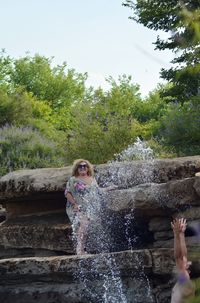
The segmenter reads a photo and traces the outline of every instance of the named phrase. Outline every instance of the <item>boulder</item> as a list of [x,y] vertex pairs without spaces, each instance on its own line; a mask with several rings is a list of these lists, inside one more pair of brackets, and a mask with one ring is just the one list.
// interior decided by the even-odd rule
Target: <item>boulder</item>
[[138,185],[133,188],[129,189],[118,190],[114,190],[108,193],[107,202],[107,206],[110,210],[118,212],[121,211],[128,211],[135,210],[136,212],[140,212],[144,215],[151,217],[158,216],[166,216],[166,211],[168,211],[168,214],[172,214],[178,210],[200,205],[200,200],[193,187],[194,182],[194,178],[186,178],[188,179],[171,181],[169,182],[160,184],[152,183]]
[[[173,180],[183,179],[194,176],[196,172],[200,171],[200,156],[195,156],[193,157],[187,157],[172,159],[166,159],[150,161],[135,161],[122,163],[120,162],[99,165],[95,167],[95,171],[96,177],[100,186],[105,187],[113,183],[121,188],[128,188],[140,184],[152,182],[157,183],[161,183]],[[71,167],[66,167],[62,168],[49,168],[21,170],[10,173],[0,178],[0,201],[4,201],[15,200],[13,201],[23,200],[27,201],[27,197],[31,197],[31,199],[36,200],[41,196],[43,199],[46,193],[63,192],[66,183],[71,173]]]
[[153,232],[169,231],[171,228],[171,219],[168,217],[153,217],[149,222],[149,230]]
[[[48,302],[75,302],[99,302],[98,298],[103,296],[106,290],[105,286],[110,287],[110,291],[107,295],[112,295],[118,298],[119,303],[125,294],[130,303],[132,297],[137,294],[138,302],[142,303],[147,290],[146,285],[149,289],[149,282],[144,272],[142,277],[142,269],[145,268],[145,272],[150,273],[152,265],[151,255],[147,249],[142,251],[127,251],[113,254],[87,255],[79,257],[77,256],[66,256],[39,258],[31,258],[9,259],[0,261],[0,292],[1,302],[11,303],[12,302],[32,302],[43,303],[44,299]],[[149,303],[153,301],[147,296],[145,302]],[[91,289],[93,289],[93,293],[91,295]],[[131,280],[128,278],[132,276]]]
[[[40,251],[43,250],[55,252],[55,251],[70,254],[74,253],[72,242],[72,229],[70,224],[64,212],[63,214],[57,213],[52,214],[28,216],[23,216],[16,218],[9,219],[2,223],[0,227],[0,241],[2,246],[6,249],[11,248],[16,249],[20,249],[24,250],[31,249]],[[1,248],[0,253],[1,255]]]
[[6,209],[2,207],[4,206],[0,205],[0,223],[6,220]]
[[[135,161],[123,163],[113,163],[95,166],[95,173],[98,183],[103,188],[114,184],[118,187],[111,191],[104,191],[104,196],[102,226],[105,227],[108,238],[97,237],[94,228],[88,230],[88,234],[92,233],[91,242],[94,246],[100,242],[105,240],[112,244],[114,252],[95,254],[75,256],[72,242],[72,230],[71,225],[65,213],[65,199],[63,193],[67,181],[71,173],[71,167],[28,170],[22,170],[8,174],[0,179],[0,202],[6,215],[0,225],[0,293],[1,303],[34,303],[51,303],[60,302],[74,303],[103,302],[99,298],[103,295],[117,298],[115,302],[123,302],[132,303],[133,299],[138,303],[169,303],[171,291],[174,281],[173,235],[170,224],[172,218],[179,216],[187,219],[186,241],[189,253],[189,257],[193,262],[192,275],[196,276],[200,275],[199,249],[200,245],[200,194],[199,187],[200,156],[174,159],[169,159],[150,161]],[[106,295],[105,289],[109,290]]]
[[[87,286],[93,287],[94,294],[98,297],[98,289],[102,291],[101,296],[105,291],[105,283],[111,283],[114,288],[110,288],[110,295],[112,295],[112,291],[119,292],[122,298],[124,293],[127,302],[131,303],[133,298],[139,303],[150,303],[163,302],[155,300],[166,295],[164,302],[169,302],[171,291],[173,285],[174,269],[175,264],[172,249],[154,249],[146,250],[126,251],[117,253],[107,254],[76,256],[66,256],[39,258],[21,258],[0,260],[0,290],[1,302],[10,303],[14,301],[18,303],[32,302],[43,303],[44,299],[48,302],[71,302],[78,303],[95,302],[94,297],[88,298]],[[189,250],[189,257],[195,268],[195,275],[200,275],[199,249],[194,248]],[[119,288],[115,288],[115,283],[117,283]],[[110,272],[110,276],[106,275]]]
[[[173,247],[174,243],[174,242],[173,238],[169,239],[165,239],[161,241],[162,240],[156,241],[154,242],[153,245],[154,248],[169,248]],[[198,249],[200,249],[200,244],[199,237],[195,236],[189,236],[191,237],[186,237],[186,244],[188,247],[192,247],[194,246]]]
[[194,187],[199,197],[200,197],[200,172],[199,172],[195,174],[195,178]]

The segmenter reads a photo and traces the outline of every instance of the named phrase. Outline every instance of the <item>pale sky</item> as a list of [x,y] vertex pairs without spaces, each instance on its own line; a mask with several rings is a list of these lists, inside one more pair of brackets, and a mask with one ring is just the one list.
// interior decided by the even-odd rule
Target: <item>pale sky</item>
[[78,72],[88,72],[89,78],[87,84],[96,87],[100,85],[105,89],[108,87],[104,79],[111,75],[116,79],[123,74],[131,75],[133,82],[139,84],[142,96],[147,95],[149,91],[153,90],[161,80],[159,78],[159,72],[162,67],[166,68],[170,68],[170,62],[173,57],[170,52],[164,52],[154,51],[154,47],[152,43],[156,40],[157,33],[137,24],[128,18],[131,14],[131,10],[122,6],[122,0],[37,0],[0,0],[0,48],[5,48],[7,54],[15,58],[24,57],[28,51],[31,56],[37,53],[49,57],[54,57],[54,64],[60,64],[66,60],[69,68],[73,68]]

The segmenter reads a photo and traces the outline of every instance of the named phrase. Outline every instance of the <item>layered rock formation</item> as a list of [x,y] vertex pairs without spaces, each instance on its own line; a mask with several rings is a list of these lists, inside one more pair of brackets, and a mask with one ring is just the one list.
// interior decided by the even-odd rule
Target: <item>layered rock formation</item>
[[[173,282],[173,236],[170,226],[171,218],[177,216],[184,216],[188,221],[188,228],[186,232],[186,238],[190,256],[193,262],[192,273],[194,277],[200,276],[200,243],[199,239],[200,201],[200,156],[174,159],[158,160],[150,162],[135,161],[128,163],[116,163],[105,165],[100,165],[95,168],[96,177],[100,186],[104,187],[114,184],[118,188],[105,194],[106,204],[106,214],[111,221],[112,247],[112,254],[95,254],[84,256],[80,258],[74,255],[71,226],[65,214],[65,200],[63,194],[66,182],[70,175],[70,168],[25,170],[10,173],[0,179],[0,202],[6,210],[6,221],[4,208],[0,232],[0,292],[1,302],[56,302],[94,302],[84,294],[86,283],[91,280],[93,292],[102,288],[98,285],[105,283],[104,274],[109,266],[110,255],[114,260],[122,280],[122,287],[127,299],[127,303],[154,302],[168,303]],[[74,282],[73,277],[76,272],[82,272],[88,279],[82,278]],[[98,275],[92,271],[98,263]],[[151,291],[147,291],[151,285]]]

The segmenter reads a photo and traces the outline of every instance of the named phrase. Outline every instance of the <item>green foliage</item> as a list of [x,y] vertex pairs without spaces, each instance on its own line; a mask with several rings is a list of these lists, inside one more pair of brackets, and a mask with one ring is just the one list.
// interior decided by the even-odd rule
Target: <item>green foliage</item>
[[199,133],[200,125],[200,102],[199,97],[191,102],[185,102],[183,106],[178,104],[174,104],[170,106],[167,114],[162,118],[161,125],[161,135],[163,138],[163,142],[169,146],[173,146],[178,155],[192,155],[200,153],[200,131]]
[[67,65],[65,62],[61,65],[57,65],[53,67],[53,58],[48,58],[36,54],[34,57],[27,56],[19,59],[13,59],[6,55],[5,51],[0,52],[0,87],[12,91],[19,87],[23,87],[26,91],[30,93],[39,100],[47,101],[53,108],[59,108],[65,106],[69,107],[72,103],[80,101],[84,98],[85,92],[85,82],[87,78],[87,74],[76,73],[74,69],[67,69]]
[[10,56],[7,56],[4,49],[0,51],[0,85],[1,91],[3,88],[6,92],[9,88],[10,82],[10,75],[13,67],[12,64],[12,58],[11,60]]
[[52,59],[47,58],[39,55],[35,55],[34,57],[25,57],[14,61],[14,67],[12,72],[10,76],[11,81],[17,86],[21,86],[25,87],[27,91],[32,93],[37,99],[41,100],[45,100],[49,102],[53,108],[57,108],[70,105],[74,102],[81,100],[84,94],[85,88],[84,83],[87,77],[86,73],[84,75],[76,73],[73,69],[66,70],[67,66],[65,62],[60,66],[51,67],[52,63]]
[[1,164],[0,175],[6,174],[7,172],[19,169],[26,168],[33,168],[55,166],[60,166],[65,165],[64,151],[60,148],[58,149],[56,143],[52,141],[47,139],[38,132],[26,127],[5,126],[0,129],[0,162]]
[[113,158],[113,155],[120,152],[132,142],[133,142],[138,135],[137,128],[138,122],[133,118],[132,111],[136,102],[139,102],[140,98],[138,91],[138,86],[131,83],[131,78],[124,75],[119,78],[118,83],[111,78],[108,80],[111,85],[111,89],[107,92],[103,92],[101,89],[94,91],[93,100],[91,97],[91,102],[83,102],[73,108],[72,113],[75,120],[73,128],[68,139],[67,157],[71,160],[78,157],[86,158],[95,163],[103,163]]
[[195,293],[195,298],[191,299],[188,301],[186,302],[191,303],[199,303],[200,301],[200,278],[199,278],[194,281],[196,290]]
[[153,0],[148,1],[138,0],[135,2],[127,0],[124,5],[133,9],[133,18],[136,22],[140,23],[149,28],[155,30],[162,30],[169,33],[169,37],[165,40],[163,40],[158,36],[155,44],[157,49],[162,50],[169,49],[179,56],[172,61],[174,67],[168,70],[162,69],[160,76],[174,84],[170,89],[165,91],[164,96],[171,96],[178,102],[183,102],[188,101],[188,97],[196,96],[199,94],[200,78],[200,48],[199,44],[200,40],[200,2],[192,0],[188,1],[179,1],[169,0],[165,1]]
[[165,88],[167,86],[159,85],[158,85],[157,89],[156,89],[148,94],[150,95],[143,100],[139,100],[136,105],[133,112],[134,117],[140,122],[143,123],[147,122],[151,120],[159,120],[162,115],[164,115],[167,108],[167,106],[164,98],[161,98],[161,93]]
[[128,7],[132,9],[133,13],[132,19],[141,24],[151,29],[156,30],[161,30],[172,33],[165,41],[160,39],[159,35],[155,44],[158,49],[169,49],[176,50],[187,47],[192,46],[199,43],[200,33],[200,24],[199,26],[200,16],[199,12],[200,8],[199,0],[180,1],[170,0],[161,1],[157,0],[151,0],[147,1],[141,0],[134,1],[126,0],[123,5]]
[[[37,55],[32,58],[28,57],[14,60],[2,53],[0,60],[0,113],[2,169],[2,174],[10,170],[26,167],[30,168],[69,164],[76,158],[86,158],[95,163],[103,163],[113,159],[115,154],[119,154],[130,145],[134,143],[137,137],[149,142],[150,146],[154,149],[156,156],[169,157],[176,154],[191,154],[199,150],[197,128],[199,109],[199,101],[198,97],[187,102],[183,108],[166,103],[175,99],[161,97],[162,90],[170,90],[172,86],[159,86],[144,99],[140,98],[139,85],[132,83],[131,76],[121,75],[117,81],[111,77],[107,79],[111,88],[106,92],[101,89],[86,89],[84,82],[85,76],[65,70],[66,64],[52,69],[50,59]],[[192,127],[185,130],[183,138],[182,134],[183,124],[187,125],[191,123]],[[191,151],[183,142],[189,138],[191,142]],[[193,105],[188,112],[189,104]],[[53,90],[48,90],[52,84]]]
[[169,146],[165,144],[164,143],[163,141],[158,139],[153,138],[149,140],[148,141],[148,145],[153,151],[155,158],[172,158],[177,156],[177,154],[173,147],[174,146]]
[[16,89],[16,91],[12,93],[7,93],[2,89],[0,87],[0,126],[2,126],[6,124],[10,124],[12,123],[16,125],[22,125],[27,124],[29,120],[32,116],[32,112],[31,97],[29,94],[21,89]]

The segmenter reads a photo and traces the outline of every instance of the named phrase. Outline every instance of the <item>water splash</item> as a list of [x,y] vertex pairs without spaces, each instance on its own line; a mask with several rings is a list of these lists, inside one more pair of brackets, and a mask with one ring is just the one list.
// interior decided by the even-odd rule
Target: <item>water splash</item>
[[[84,258],[80,260],[78,270],[75,276],[82,284],[85,291],[84,296],[85,302],[96,303],[135,303],[144,302],[144,297],[146,302],[153,302],[150,284],[148,279],[144,271],[143,260],[138,257],[138,271],[137,278],[133,268],[130,275],[132,288],[131,301],[126,296],[129,291],[129,286],[125,285],[125,280],[121,278],[121,274],[114,255],[112,254],[114,241],[112,231],[113,220],[106,207],[106,202],[107,198],[106,193],[99,189],[94,189],[84,196],[85,211],[90,218],[90,227],[88,231],[87,247],[87,251],[93,253],[92,259],[88,258]],[[116,156],[117,160],[109,162],[108,177],[104,182],[103,187],[116,185],[120,188],[127,188],[142,183],[151,182],[153,173],[153,151],[147,145],[138,138],[136,142],[125,150],[120,154]],[[132,226],[135,219],[134,208],[129,214],[125,214],[124,219],[124,223],[125,235],[129,251],[133,251],[136,247],[137,235],[133,235]],[[141,159],[147,161],[139,163],[141,175],[135,177],[140,179],[132,182],[132,178],[133,174],[129,165],[124,163],[133,159]],[[119,163],[123,161],[123,166]],[[139,282],[140,287],[137,286]]]
[[134,213],[134,209],[131,209],[131,212],[125,215],[124,217],[125,233],[125,237],[127,242],[127,246],[128,250],[132,251],[135,247],[136,241],[137,243],[138,236],[134,235],[133,236],[132,229],[132,221],[136,220],[135,219]]
[[115,154],[114,157],[115,161],[120,161],[120,162],[136,160],[152,160],[154,159],[154,155],[153,150],[149,147],[145,141],[143,141],[139,138],[137,138],[135,143],[130,145],[124,150],[119,154]]
[[[134,293],[131,297],[132,297],[131,303],[143,303],[144,301],[148,303],[152,303],[155,301],[154,300],[150,283],[144,269],[144,261],[140,255],[138,254],[137,256],[133,255],[132,254],[132,258],[134,258],[133,263],[137,263],[137,268],[135,268],[130,271],[129,282],[132,286]],[[130,213],[125,215],[124,217],[125,233],[126,240],[128,244],[128,250],[132,252],[136,247],[138,239],[138,236],[132,232],[133,225],[133,221],[135,224],[135,218],[134,209],[132,209]]]
[[[106,174],[102,181],[100,176],[96,177],[101,180],[100,184],[104,187],[116,185],[120,188],[127,188],[132,187],[139,184],[148,183],[153,181],[155,176],[154,167],[154,154],[153,150],[149,147],[145,141],[141,141],[138,137],[134,144],[130,145],[123,151],[119,154],[114,154],[114,160],[108,162],[108,167],[106,170]],[[138,160],[133,163],[131,161],[133,160]]]
[[127,303],[126,297],[125,297],[119,269],[118,268],[115,259],[111,254],[113,242],[112,241],[111,232],[112,220],[106,210],[105,204],[106,202],[106,195],[102,189],[94,187],[89,192],[84,195],[85,211],[86,215],[90,218],[90,227],[88,231],[86,248],[89,253],[93,253],[92,261],[85,258],[79,262],[79,268],[75,275],[75,277],[83,286],[85,290],[84,298],[87,302],[104,303]]

